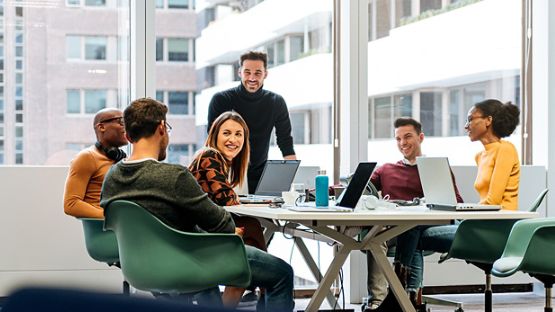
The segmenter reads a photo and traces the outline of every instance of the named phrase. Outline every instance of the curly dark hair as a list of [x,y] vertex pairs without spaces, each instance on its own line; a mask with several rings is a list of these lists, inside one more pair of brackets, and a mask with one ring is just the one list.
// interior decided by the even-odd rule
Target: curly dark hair
[[498,100],[494,99],[487,99],[474,105],[475,109],[481,112],[486,117],[492,116],[492,129],[494,134],[500,138],[506,137],[512,134],[520,122],[520,109],[515,105],[510,102],[504,104]]
[[166,116],[168,109],[166,105],[158,101],[151,98],[140,98],[133,101],[124,111],[124,117],[125,129],[129,138],[132,143],[136,142],[141,139],[150,137],[155,133],[156,129],[161,122],[166,120]]

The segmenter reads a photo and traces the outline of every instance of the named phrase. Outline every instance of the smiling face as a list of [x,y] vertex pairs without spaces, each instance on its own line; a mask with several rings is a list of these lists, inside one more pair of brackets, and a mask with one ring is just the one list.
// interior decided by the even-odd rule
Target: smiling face
[[248,92],[253,93],[257,91],[263,86],[264,80],[267,76],[267,72],[264,66],[264,62],[260,60],[247,60],[242,61],[244,62],[239,70],[239,75],[241,79],[243,85]]
[[417,156],[422,156],[421,149],[421,144],[424,138],[424,134],[422,132],[418,134],[413,125],[406,125],[405,126],[401,126],[395,129],[395,137],[399,151],[403,154],[404,158],[411,162],[415,162]]
[[227,160],[231,161],[237,156],[243,147],[244,143],[244,130],[242,126],[236,121],[229,119],[222,124],[219,130],[217,137],[217,142],[216,146],[217,148]]
[[490,127],[492,120],[492,116],[485,116],[480,110],[473,106],[469,111],[467,117],[467,121],[465,124],[465,129],[469,137],[472,142],[477,141],[484,137],[488,132],[488,128]]

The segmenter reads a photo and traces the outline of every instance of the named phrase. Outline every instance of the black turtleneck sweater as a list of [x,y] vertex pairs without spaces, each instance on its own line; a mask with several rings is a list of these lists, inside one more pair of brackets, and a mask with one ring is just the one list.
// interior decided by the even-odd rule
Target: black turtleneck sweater
[[283,156],[295,155],[293,147],[293,139],[291,135],[291,124],[287,107],[283,98],[279,95],[270,91],[265,90],[261,87],[257,92],[253,93],[248,92],[241,83],[238,87],[233,88],[216,93],[211,100],[208,111],[208,130],[210,128],[215,119],[222,113],[228,111],[234,111],[238,113],[243,117],[249,128],[250,134],[250,161],[248,173],[248,177],[249,193],[253,194],[256,189],[266,161],[268,158],[268,154],[272,130],[275,126],[277,143],[281,151]]

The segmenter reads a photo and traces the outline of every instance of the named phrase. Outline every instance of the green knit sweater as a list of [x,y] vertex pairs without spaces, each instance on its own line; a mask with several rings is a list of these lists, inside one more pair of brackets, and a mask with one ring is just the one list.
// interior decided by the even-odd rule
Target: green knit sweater
[[143,161],[127,162],[121,161],[113,166],[106,175],[102,188],[100,205],[105,209],[110,202],[117,200],[127,200],[132,201],[141,206],[156,216],[163,222],[175,229],[190,232],[197,231],[234,233],[235,225],[229,213],[221,207],[214,204],[202,190],[189,170],[181,165],[161,163],[152,159],[142,160]]

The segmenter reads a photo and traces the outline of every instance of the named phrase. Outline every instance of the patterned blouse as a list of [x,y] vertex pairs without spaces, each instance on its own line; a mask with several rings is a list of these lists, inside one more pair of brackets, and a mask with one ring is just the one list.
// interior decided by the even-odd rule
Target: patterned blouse
[[228,180],[228,175],[226,171],[226,162],[227,162],[223,156],[212,149],[207,149],[202,152],[202,156],[194,160],[189,167],[189,169],[201,187],[208,195],[211,200],[218,205],[223,206],[239,205],[240,203],[236,194]]

